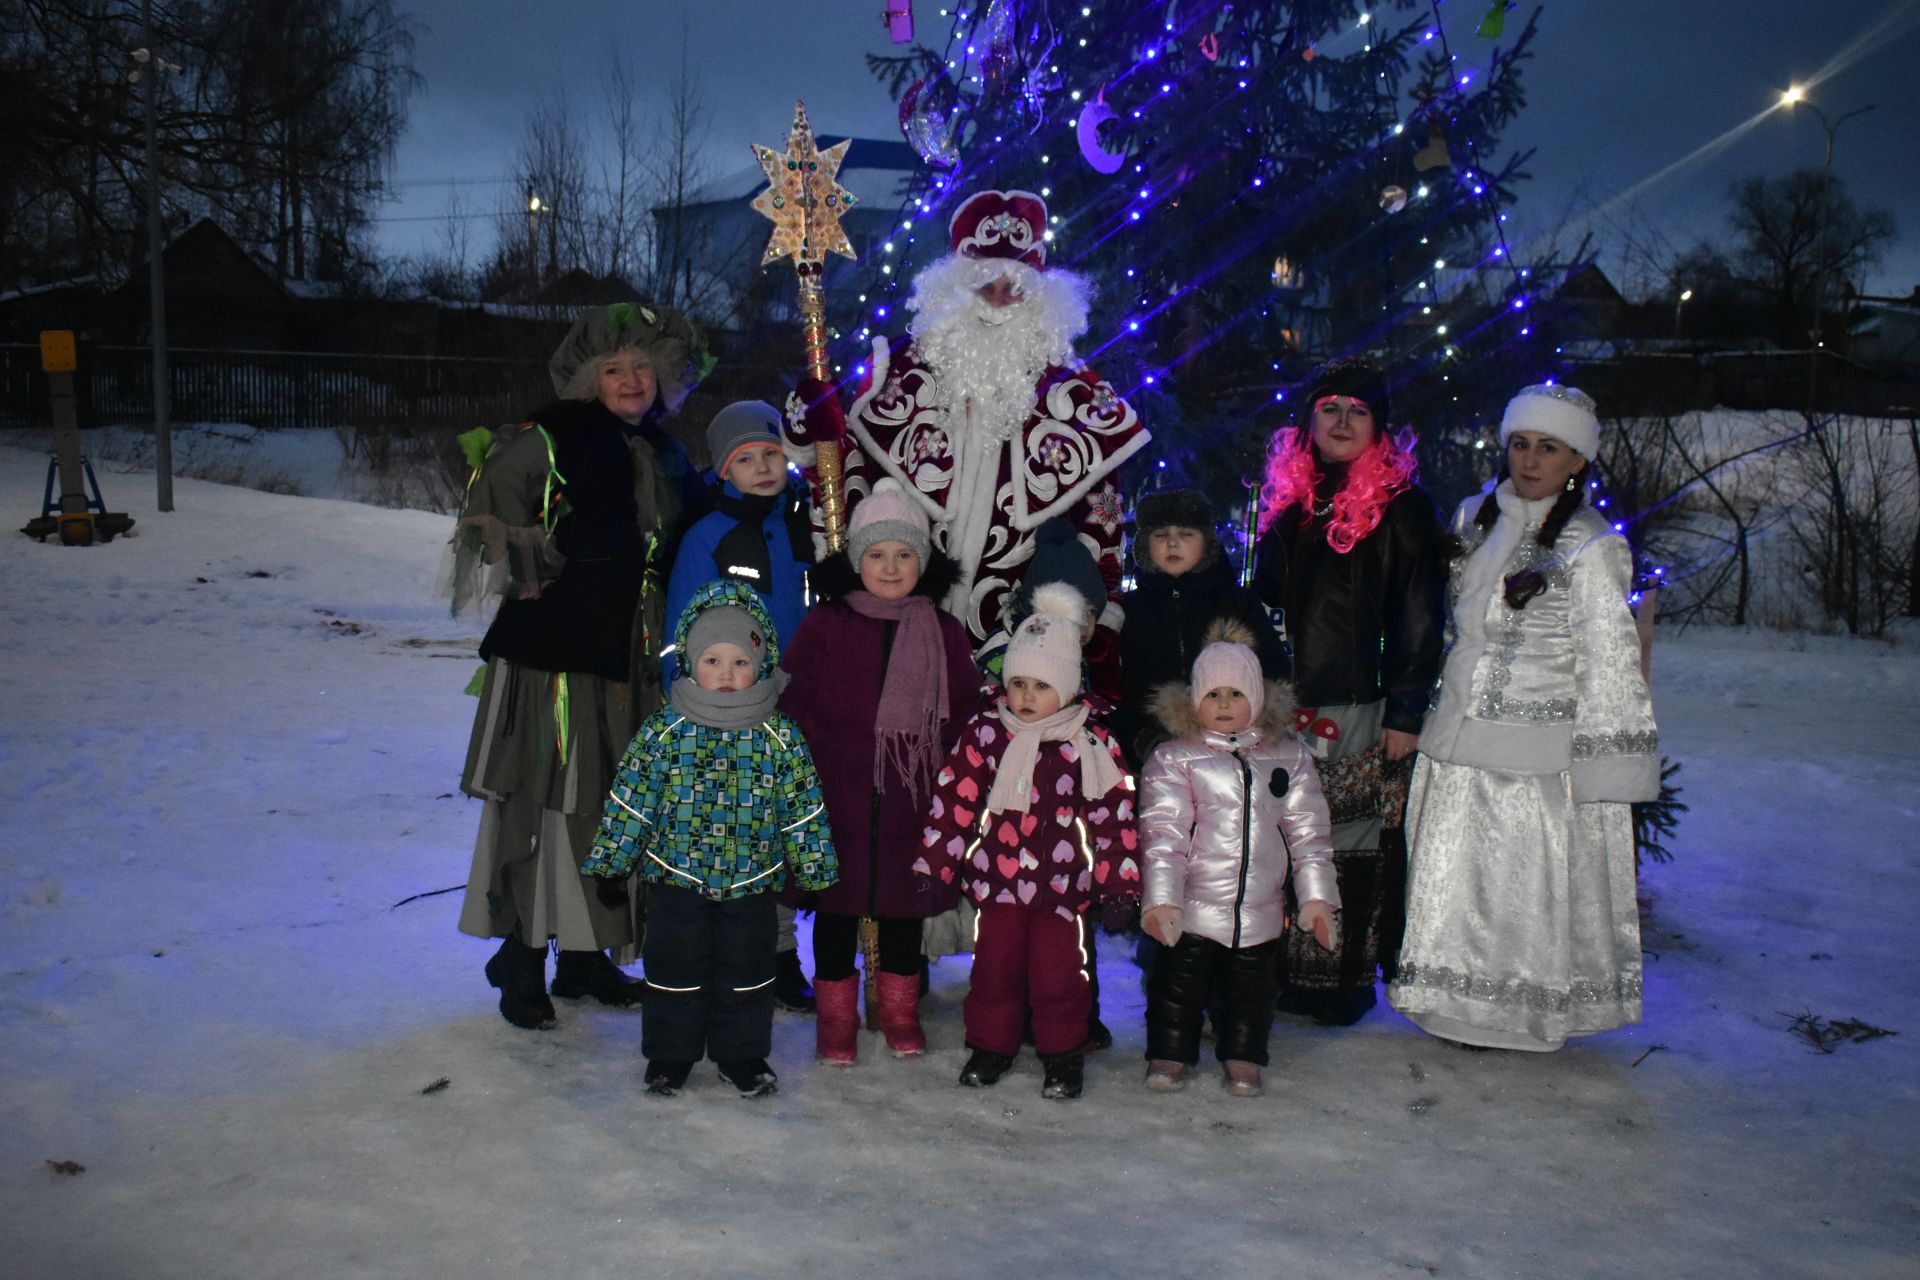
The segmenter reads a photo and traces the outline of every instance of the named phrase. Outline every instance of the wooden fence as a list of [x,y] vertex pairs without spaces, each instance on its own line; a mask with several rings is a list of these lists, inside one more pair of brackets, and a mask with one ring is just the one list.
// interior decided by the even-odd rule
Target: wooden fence
[[[552,395],[544,362],[525,360],[177,349],[169,351],[170,419],[176,422],[240,422],[259,427],[319,426],[405,433],[512,421]],[[81,425],[139,424],[152,419],[152,355],[148,347],[82,347],[76,381]],[[0,343],[0,428],[43,426],[47,424],[47,388],[37,345]]]

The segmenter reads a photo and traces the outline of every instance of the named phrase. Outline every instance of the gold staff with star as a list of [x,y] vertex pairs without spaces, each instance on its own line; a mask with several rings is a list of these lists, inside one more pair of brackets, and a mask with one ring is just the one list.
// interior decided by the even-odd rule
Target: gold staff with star
[[[798,102],[784,153],[753,143],[754,153],[770,184],[751,204],[775,224],[761,262],[763,266],[791,256],[797,273],[803,344],[810,376],[824,383],[830,378],[822,274],[825,253],[834,252],[852,260],[857,257],[839,219],[858,199],[837,181],[851,139],[844,140],[823,151],[818,149],[802,102]],[[844,547],[846,518],[840,450],[835,440],[818,443],[818,469],[825,540],[830,553]]]
[[[798,102],[784,153],[756,143],[752,149],[770,184],[751,205],[775,225],[762,259],[763,266],[791,256],[796,268],[803,343],[809,376],[823,383],[830,379],[822,276],[825,253],[832,251],[852,260],[857,257],[839,219],[858,199],[838,182],[838,174],[851,140],[844,140],[820,152],[802,102]],[[822,521],[828,553],[839,552],[845,546],[846,512],[839,442],[817,441],[817,461]],[[876,976],[878,972],[877,920],[867,916],[859,921],[858,940],[864,958],[866,1029],[877,1028]]]

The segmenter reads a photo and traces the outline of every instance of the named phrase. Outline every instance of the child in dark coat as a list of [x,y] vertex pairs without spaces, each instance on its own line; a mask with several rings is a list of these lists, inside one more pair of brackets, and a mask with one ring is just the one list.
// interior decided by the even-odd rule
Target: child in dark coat
[[1131,553],[1138,571],[1138,586],[1122,598],[1126,616],[1121,636],[1121,699],[1113,721],[1130,764],[1137,770],[1167,735],[1151,709],[1155,691],[1165,684],[1185,682],[1212,626],[1225,619],[1242,627],[1268,681],[1288,675],[1287,655],[1257,594],[1240,585],[1220,545],[1210,504],[1201,492],[1189,489],[1146,495],[1138,502]]
[[771,1043],[775,903],[790,874],[801,890],[824,890],[836,881],[836,862],[812,754],[797,725],[776,706],[789,677],[775,669],[780,647],[758,595],[743,583],[723,579],[699,589],[678,622],[675,641],[684,661],[665,705],[644,721],[620,763],[584,875],[602,878],[601,896],[618,898],[635,870],[648,885],[648,915],[643,952],[648,989],[642,1012],[648,1091],[669,1096],[683,1087],[693,1065],[705,1055],[718,1062],[721,1075],[746,1097],[774,1092],[777,1077],[766,1062]]
[[1005,655],[1005,698],[968,721],[939,778],[915,872],[941,886],[960,884],[979,911],[971,987],[963,1012],[970,1055],[960,1078],[966,1086],[992,1085],[1013,1064],[1029,1014],[1036,1049],[1045,1063],[1044,1097],[1064,1099],[1081,1095],[1090,1006],[1088,910],[1095,897],[1105,902],[1136,902],[1140,892],[1131,778],[1115,742],[1080,699],[1083,601],[1056,584],[1036,592],[1034,613],[1019,627]]
[[794,679],[781,705],[800,725],[815,749],[841,870],[840,882],[820,896],[813,929],[818,1061],[847,1068],[857,1061],[859,1020],[855,955],[860,921],[876,921],[878,966],[872,977],[877,1016],[889,1050],[897,1057],[918,1057],[926,1048],[918,1013],[922,921],[954,907],[959,894],[951,885],[917,880],[910,867],[919,854],[922,820],[942,758],[983,698],[965,626],[933,603],[952,583],[952,562],[934,552],[925,509],[892,479],[883,479],[853,511],[846,553],[823,562],[814,579],[822,600],[803,619],[784,663]]
[[[762,401],[739,401],[720,409],[706,429],[713,464],[710,493],[714,510],[693,524],[680,543],[667,584],[665,618],[676,621],[699,588],[717,579],[735,579],[750,585],[762,598],[780,645],[788,647],[806,610],[805,573],[815,559],[808,512],[797,491],[790,487],[777,410]],[[813,1011],[815,1001],[799,961],[794,909],[782,903],[777,911],[775,1003],[797,1013]],[[677,658],[669,646],[662,657],[665,686],[671,686]]]

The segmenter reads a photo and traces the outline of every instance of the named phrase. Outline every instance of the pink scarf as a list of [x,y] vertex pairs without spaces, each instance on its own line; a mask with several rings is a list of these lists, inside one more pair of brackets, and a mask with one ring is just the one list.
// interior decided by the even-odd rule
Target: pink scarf
[[1041,742],[1072,740],[1080,766],[1081,795],[1090,800],[1105,796],[1123,777],[1106,747],[1085,726],[1089,710],[1086,702],[1074,702],[1049,716],[1030,723],[1021,721],[1003,701],[996,711],[1010,738],[1000,758],[988,799],[989,811],[1028,811]]
[[943,757],[939,730],[951,713],[945,671],[945,653],[937,609],[929,598],[911,595],[897,600],[883,600],[860,588],[844,597],[848,606],[862,617],[898,624],[887,664],[876,718],[875,787],[884,787],[888,763],[923,794],[929,793]]

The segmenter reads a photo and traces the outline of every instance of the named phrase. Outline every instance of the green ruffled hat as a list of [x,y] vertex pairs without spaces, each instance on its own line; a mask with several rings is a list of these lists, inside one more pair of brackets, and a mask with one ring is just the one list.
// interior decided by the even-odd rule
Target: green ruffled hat
[[637,303],[618,303],[581,312],[549,361],[549,371],[556,393],[562,395],[584,365],[618,351],[631,350],[644,355],[655,374],[659,398],[668,413],[676,412],[693,389],[710,373],[715,363],[702,330],[677,309]]

